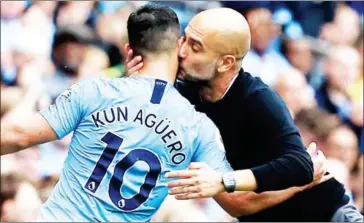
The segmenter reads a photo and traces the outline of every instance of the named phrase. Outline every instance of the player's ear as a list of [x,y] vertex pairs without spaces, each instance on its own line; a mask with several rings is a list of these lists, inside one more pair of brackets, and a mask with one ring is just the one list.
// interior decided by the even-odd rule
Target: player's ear
[[124,45],[124,49],[126,53],[127,55],[130,50],[131,50],[130,45],[129,43],[128,43]]

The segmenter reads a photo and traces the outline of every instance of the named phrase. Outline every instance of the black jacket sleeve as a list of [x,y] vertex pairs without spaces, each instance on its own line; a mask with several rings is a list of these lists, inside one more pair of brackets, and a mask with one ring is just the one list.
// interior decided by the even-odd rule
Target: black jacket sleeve
[[258,187],[258,192],[285,189],[294,186],[302,186],[313,181],[313,163],[303,144],[300,136],[288,109],[283,101],[278,94],[269,88],[264,88],[250,95],[248,99],[248,107],[255,124],[259,125],[261,140],[266,140],[266,144],[270,153],[274,153],[276,158],[268,163],[255,167],[251,169],[256,178]]

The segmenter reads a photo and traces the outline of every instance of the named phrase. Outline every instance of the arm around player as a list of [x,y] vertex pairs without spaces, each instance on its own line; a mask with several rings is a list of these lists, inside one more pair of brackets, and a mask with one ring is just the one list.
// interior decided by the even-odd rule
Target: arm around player
[[[168,178],[178,178],[180,179],[167,183],[170,188],[170,194],[175,195],[177,199],[194,199],[199,198],[212,197],[218,194],[229,190],[224,183],[224,178],[223,180],[224,173],[220,172],[214,170],[205,163],[192,163],[187,170],[174,171],[170,172],[165,176]],[[312,142],[308,149],[313,159],[315,169],[314,180],[311,184],[305,185],[304,188],[312,186],[327,180],[331,175],[325,175],[327,172],[327,160],[321,150],[317,151],[316,144]],[[253,173],[249,170],[238,170],[236,171],[230,172],[235,180],[233,191],[254,191],[256,188],[256,182]]]
[[177,180],[173,181],[168,184],[170,188],[170,194],[175,195],[176,199],[183,200],[200,198],[213,197],[220,206],[232,216],[236,217],[253,214],[278,204],[287,200],[293,196],[307,189],[311,188],[332,178],[332,175],[327,174],[327,160],[323,153],[319,149],[318,151],[314,142],[309,146],[308,151],[314,163],[314,180],[312,183],[299,187],[291,187],[283,190],[273,191],[268,191],[260,193],[256,193],[251,191],[244,191],[247,189],[245,180],[254,182],[252,174],[250,171],[243,171],[241,170],[233,172],[237,180],[236,187],[236,192],[232,193],[227,193],[223,183],[223,173],[214,170],[205,163],[191,163],[190,167],[187,170],[171,172],[167,174],[167,178],[180,178]]

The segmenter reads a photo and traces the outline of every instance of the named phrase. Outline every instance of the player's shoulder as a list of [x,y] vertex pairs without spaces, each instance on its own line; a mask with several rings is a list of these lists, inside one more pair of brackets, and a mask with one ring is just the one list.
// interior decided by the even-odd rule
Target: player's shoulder
[[98,77],[91,77],[84,81],[88,82],[86,83],[94,87],[104,87],[112,84],[119,78],[111,78],[100,76],[96,76]]
[[94,92],[93,89],[89,89],[93,87],[93,79],[95,78],[84,78],[71,85],[64,91],[60,94],[60,96],[64,96],[67,98],[71,95],[75,94],[78,95],[79,95],[79,97],[85,96],[88,92]]
[[214,122],[204,113],[203,113],[196,111],[195,114],[196,123],[196,127],[202,131],[206,131],[207,129],[212,130],[218,129],[217,128]]
[[100,85],[105,85],[107,81],[108,80],[104,77],[99,76],[95,77],[90,77],[82,79],[75,84],[74,85],[74,86],[78,86],[85,89],[89,88],[93,88],[100,87]]
[[122,81],[120,80],[124,78],[110,78],[101,76],[97,76],[97,77],[86,78],[79,82],[78,84],[84,89],[85,93],[87,93],[95,96],[96,95],[100,95],[105,94],[113,92],[111,91],[119,92],[121,88],[119,86]]
[[168,104],[168,108],[169,107],[173,108],[173,112],[175,116],[179,117],[185,127],[185,128],[189,128],[190,130],[194,129],[198,129],[202,123],[208,119],[208,117],[203,113],[197,111],[194,105],[179,92],[175,87],[171,87],[166,93],[166,97],[165,104]]
[[168,92],[168,96],[170,100],[168,100],[168,103],[170,103],[170,106],[174,107],[176,112],[180,113],[181,117],[185,118],[189,122],[195,123],[196,122],[202,118],[204,114],[197,111],[196,110],[194,105],[188,100],[183,96],[180,93],[175,87]]
[[199,145],[205,145],[211,142],[216,142],[217,144],[216,149],[220,149],[221,151],[225,151],[224,144],[223,146],[221,135],[219,130],[215,124],[206,114],[198,112],[196,112],[195,115],[195,121],[190,132],[194,133],[195,135],[195,142]]

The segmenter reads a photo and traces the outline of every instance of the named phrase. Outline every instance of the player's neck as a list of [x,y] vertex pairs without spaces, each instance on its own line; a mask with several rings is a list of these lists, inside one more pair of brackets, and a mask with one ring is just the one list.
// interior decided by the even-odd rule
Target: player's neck
[[144,65],[142,69],[140,70],[138,75],[143,76],[150,77],[167,81],[168,82],[173,85],[176,79],[176,75],[178,67],[178,58],[172,58],[169,54],[165,54],[160,56],[154,57],[149,57],[144,59],[143,61]]
[[211,103],[216,102],[222,99],[225,95],[231,86],[234,80],[238,73],[237,71],[227,71],[229,72],[219,74],[212,80],[208,82],[200,88],[200,97],[203,102],[206,102]]

